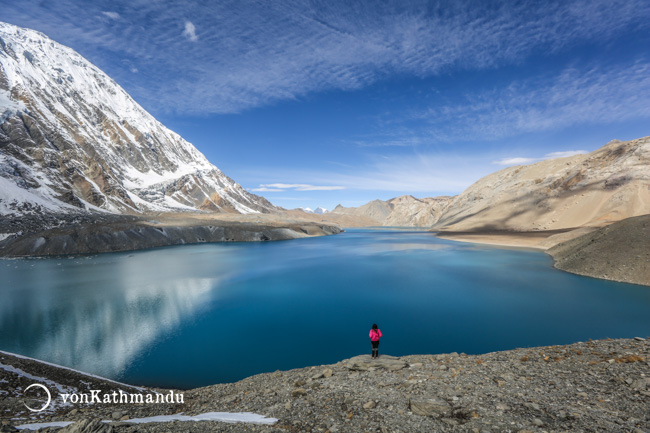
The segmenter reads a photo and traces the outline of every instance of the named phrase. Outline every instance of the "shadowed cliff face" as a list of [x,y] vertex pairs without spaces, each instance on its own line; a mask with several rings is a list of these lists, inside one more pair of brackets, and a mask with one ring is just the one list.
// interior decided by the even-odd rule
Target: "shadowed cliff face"
[[607,279],[650,286],[650,215],[645,215],[624,220],[571,240],[558,244],[547,251],[555,260],[555,267],[573,273]]
[[242,213],[269,212],[277,209],[263,198],[249,193],[213,165],[192,145],[165,127],[142,108],[113,80],[74,51],[55,42],[37,32],[0,22],[0,215],[95,209],[118,213],[137,213],[149,211],[190,210]]

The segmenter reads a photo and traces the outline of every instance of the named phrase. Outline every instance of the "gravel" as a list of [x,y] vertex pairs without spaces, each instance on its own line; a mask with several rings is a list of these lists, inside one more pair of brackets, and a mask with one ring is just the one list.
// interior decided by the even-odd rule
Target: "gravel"
[[[166,432],[187,431],[189,425],[179,422],[131,425],[127,419],[146,416],[179,413],[194,415],[207,412],[250,412],[279,419],[274,425],[232,424],[209,421],[192,423],[191,431],[256,432],[411,432],[425,431],[448,432],[650,432],[650,341],[644,338],[580,342],[565,346],[534,347],[479,355],[447,354],[394,357],[383,355],[376,361],[365,355],[334,364],[261,374],[231,384],[220,384],[184,391],[184,403],[169,405],[124,405],[100,404],[62,408],[58,412],[44,416],[45,420],[121,419],[110,424],[115,432]],[[0,403],[5,428],[26,422],[27,413],[16,414],[23,405],[19,389],[28,383],[0,369],[1,387],[9,393]],[[94,383],[92,379],[2,354],[2,363],[12,365],[67,385],[109,387],[108,382]]]

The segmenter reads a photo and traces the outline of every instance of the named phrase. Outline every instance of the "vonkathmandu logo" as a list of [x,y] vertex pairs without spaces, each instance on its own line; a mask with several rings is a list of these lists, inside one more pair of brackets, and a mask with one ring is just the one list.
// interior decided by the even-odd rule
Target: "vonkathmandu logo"
[[[93,404],[97,403],[114,404],[184,404],[184,393],[175,393],[172,389],[166,394],[156,392],[152,393],[128,393],[121,390],[108,393],[104,393],[100,390],[90,390],[90,393],[75,393],[59,394],[64,404]],[[39,408],[34,408],[24,402],[25,407],[33,412],[40,412],[48,408],[52,400],[51,394],[47,387],[41,384],[36,383],[25,388],[25,392],[33,388],[40,388],[45,391],[48,400]]]
[[103,394],[101,390],[90,390],[90,393],[80,393],[60,394],[64,404],[69,402],[73,404],[91,404],[95,403],[118,404],[141,404],[184,403],[184,394],[175,392],[170,390],[168,394],[156,393],[128,393],[121,390]]
[[51,395],[48,389],[48,388],[41,384],[36,383],[31,385],[24,389],[26,393],[29,389],[36,387],[41,388],[46,392],[47,396],[47,402],[39,409],[35,409],[29,406],[25,402],[24,404],[26,408],[33,412],[40,412],[46,409],[49,405],[51,401]]

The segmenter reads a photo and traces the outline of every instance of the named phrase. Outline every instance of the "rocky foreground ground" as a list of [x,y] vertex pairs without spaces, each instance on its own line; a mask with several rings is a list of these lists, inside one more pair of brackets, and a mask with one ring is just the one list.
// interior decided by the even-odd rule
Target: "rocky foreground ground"
[[[77,422],[58,431],[170,432],[193,431],[246,432],[514,432],[650,432],[650,340],[639,337],[632,339],[590,341],[561,346],[527,348],[470,356],[463,354],[417,355],[401,357],[381,356],[377,361],[364,354],[335,364],[256,375],[233,384],[222,384],[184,391],[184,404],[135,405],[121,404],[59,405],[55,410],[44,415],[42,421],[73,421]],[[13,426],[30,422],[22,390],[38,378],[49,381],[48,386],[72,387],[82,392],[86,389],[122,389],[134,393],[131,388],[36,362],[0,353],[0,367],[2,431],[14,431]],[[130,419],[155,415],[180,413],[193,415],[214,412],[250,412],[278,419],[274,425],[236,424],[210,421],[131,424]],[[89,420],[112,420],[111,424],[93,423],[88,427]]]

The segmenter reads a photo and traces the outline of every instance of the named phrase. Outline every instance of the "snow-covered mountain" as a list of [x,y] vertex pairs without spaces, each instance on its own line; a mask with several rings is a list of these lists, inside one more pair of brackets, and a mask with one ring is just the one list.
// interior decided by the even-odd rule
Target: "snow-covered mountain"
[[140,106],[112,79],[73,50],[61,45],[39,32],[0,22],[0,215],[91,209],[119,213],[139,213],[149,211],[199,210],[242,213],[269,212],[277,209],[264,198],[249,193],[212,164],[191,144],[164,126]]
[[328,210],[324,208],[319,206],[314,210],[308,207],[305,208],[301,207],[299,209],[306,213],[317,214],[325,214],[329,212]]

